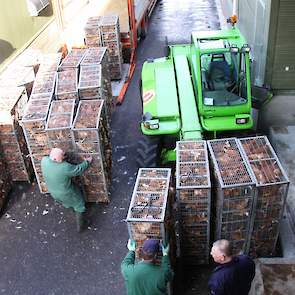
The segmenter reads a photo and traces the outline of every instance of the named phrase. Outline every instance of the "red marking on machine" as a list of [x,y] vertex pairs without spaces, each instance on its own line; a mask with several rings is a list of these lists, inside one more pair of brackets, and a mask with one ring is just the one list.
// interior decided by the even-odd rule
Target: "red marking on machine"
[[155,91],[153,90],[149,90],[144,93],[143,94],[143,103],[146,104],[150,102],[155,96]]

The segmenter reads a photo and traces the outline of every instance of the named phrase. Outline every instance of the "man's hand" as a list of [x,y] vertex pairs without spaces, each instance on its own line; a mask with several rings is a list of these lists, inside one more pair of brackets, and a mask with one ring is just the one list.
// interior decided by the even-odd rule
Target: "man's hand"
[[161,244],[162,252],[163,256],[168,256],[170,247],[168,243],[167,246],[164,246],[162,242]]
[[136,242],[134,240],[130,239],[128,241],[127,247],[129,251],[135,251],[136,247]]
[[85,159],[84,160],[88,161],[90,165],[90,163],[91,163],[93,159],[92,156],[87,156],[83,158]]

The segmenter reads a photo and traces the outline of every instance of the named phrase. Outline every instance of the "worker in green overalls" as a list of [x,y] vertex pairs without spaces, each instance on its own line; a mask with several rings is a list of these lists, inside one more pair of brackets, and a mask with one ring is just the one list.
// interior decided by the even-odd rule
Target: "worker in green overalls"
[[42,158],[41,165],[42,173],[49,192],[55,200],[61,203],[66,208],[72,208],[76,213],[77,229],[80,233],[87,223],[84,214],[85,210],[86,211],[84,198],[79,188],[73,184],[71,178],[77,176],[82,175],[92,161],[92,157],[86,157],[83,162],[77,165],[73,165],[63,160],[65,155],[64,151],[58,148],[53,148],[50,153],[50,155]]
[[160,247],[158,240],[148,239],[143,243],[142,252],[143,260],[135,263],[135,252],[136,246],[135,241],[129,239],[127,247],[129,251],[123,261],[122,260],[121,269],[125,281],[128,295],[167,295],[167,283],[173,279],[173,273],[170,267],[169,255],[169,245],[165,247],[162,244],[162,253],[163,255],[161,265],[155,265],[155,261]]

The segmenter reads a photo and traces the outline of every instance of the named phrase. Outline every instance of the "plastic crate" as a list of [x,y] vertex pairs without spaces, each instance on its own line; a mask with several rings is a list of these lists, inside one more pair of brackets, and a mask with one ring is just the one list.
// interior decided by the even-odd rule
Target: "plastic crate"
[[40,57],[40,61],[39,59],[40,65],[37,74],[40,75],[46,73],[48,73],[57,72],[59,64],[60,64],[62,55],[61,53],[50,53],[48,54],[42,54]]
[[52,101],[48,117],[46,124],[46,132],[48,137],[49,143],[49,147],[52,148],[56,147],[60,148],[66,152],[70,152],[74,150],[74,147],[72,137],[72,133],[71,131],[74,113],[75,107],[75,100],[64,100],[62,101]]
[[236,138],[209,140],[208,145],[211,157],[213,163],[216,186],[214,205],[215,219],[215,239],[229,239],[233,244],[234,251],[237,255],[240,252],[248,253],[249,249],[250,238],[252,233],[253,225],[252,217],[254,213],[253,208],[255,205],[256,196],[255,181],[252,173],[246,161]]
[[58,69],[59,71],[63,71],[71,69],[77,69],[79,66],[87,50],[85,49],[72,49],[70,53],[64,58]]
[[85,36],[85,42],[86,46],[91,47],[98,47],[102,45],[100,32],[100,28],[99,26],[101,18],[100,16],[96,16],[96,17],[89,17],[84,28]]
[[253,217],[253,230],[250,248],[250,254],[255,257],[260,256],[271,256],[275,255],[275,250],[279,232],[279,227],[282,218],[288,192],[289,184],[289,179],[269,141],[266,136],[260,136],[258,137],[251,137],[239,139],[239,143],[247,161],[253,172],[257,188],[257,200],[255,208],[255,214]]
[[27,105],[23,118],[21,122],[24,132],[28,148],[30,153],[49,153],[49,145],[47,135],[45,131],[46,123],[47,118],[52,98],[52,94],[40,94],[31,96],[29,103]]
[[57,77],[56,88],[55,93],[56,99],[61,100],[75,99],[77,100],[79,98],[78,93],[78,73],[77,69],[68,69],[70,70],[66,70],[57,73]]
[[48,94],[53,95],[55,88],[56,76],[56,72],[46,72],[42,73],[38,73],[35,80],[32,91],[32,94],[30,95],[39,94]]
[[140,253],[143,242],[147,239],[157,239],[166,242],[167,240],[169,230],[166,223],[169,214],[168,209],[168,198],[171,170],[163,168],[140,168],[137,177],[130,204],[126,220],[130,237],[136,241],[137,245],[136,254],[136,258],[140,259]]
[[181,255],[186,264],[205,264],[209,262],[210,243],[210,218],[211,196],[211,189],[209,163],[206,141],[178,141],[176,144],[176,177],[177,199],[179,215],[180,233],[180,242]]

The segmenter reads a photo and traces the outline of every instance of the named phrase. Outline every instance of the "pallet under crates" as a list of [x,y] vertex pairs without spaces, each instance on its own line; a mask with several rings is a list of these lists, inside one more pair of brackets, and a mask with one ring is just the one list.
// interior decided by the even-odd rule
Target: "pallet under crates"
[[[126,220],[130,239],[136,240],[136,259],[139,260],[141,256],[140,254],[143,243],[147,239],[156,239],[162,241],[165,243],[170,242],[170,254],[174,246],[169,240],[171,236],[171,232],[174,231],[173,224],[171,221],[171,195],[169,195],[169,190],[171,174],[171,169],[163,168],[140,168],[137,177],[130,204]],[[160,253],[156,263],[160,263]]]
[[180,224],[179,235],[180,253],[182,261],[186,264],[190,265],[205,264],[209,264],[210,242],[210,220],[211,198],[211,189],[209,163],[206,141],[178,141],[176,145],[176,179],[177,199],[179,215],[179,219],[178,223]]
[[111,183],[111,173],[112,161],[111,146],[109,132],[109,125],[106,118],[104,100],[85,100],[79,102],[76,116],[73,123],[72,133],[75,149],[74,158],[75,156],[80,163],[84,156],[88,156],[91,155],[93,159],[90,168],[85,171],[81,178],[85,194],[86,201],[91,202],[104,202],[108,203],[110,201],[109,194]]
[[261,136],[257,137],[251,137],[239,139],[239,143],[247,161],[253,172],[256,184],[257,194],[257,200],[253,216],[253,229],[250,242],[250,255],[254,257],[263,257],[275,255],[276,246],[278,238],[280,225],[283,214],[289,187],[289,179],[269,141],[266,136]]
[[251,236],[253,227],[253,211],[255,207],[256,195],[255,179],[251,170],[247,163],[245,158],[236,138],[209,140],[208,145],[212,162],[213,162],[215,186],[215,194],[213,200],[214,207],[213,212],[215,225],[215,240],[222,239],[226,239],[232,241],[234,254],[241,252],[248,253],[249,249],[249,237]]

